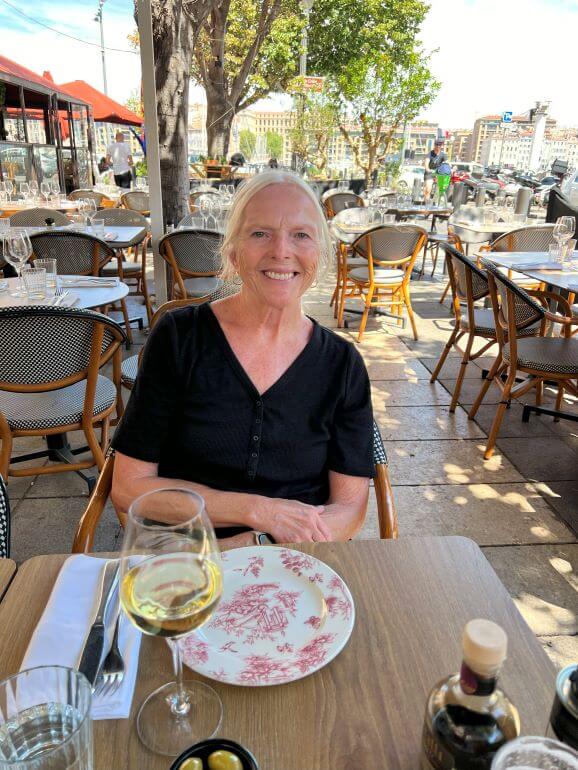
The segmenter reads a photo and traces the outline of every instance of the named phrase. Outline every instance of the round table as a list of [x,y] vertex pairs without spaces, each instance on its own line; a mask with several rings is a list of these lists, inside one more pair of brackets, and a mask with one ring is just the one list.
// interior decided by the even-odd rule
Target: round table
[[[119,281],[116,286],[103,286],[98,284],[93,287],[64,286],[60,279],[75,279],[82,280],[84,276],[58,275],[59,284],[66,291],[70,292],[69,296],[76,295],[79,299],[72,305],[63,305],[63,307],[85,308],[94,308],[113,303],[127,296],[129,292],[129,285]],[[36,300],[30,301],[26,298],[14,297],[10,295],[10,289],[16,286],[17,278],[7,278],[8,291],[0,291],[0,308],[13,307],[53,305],[54,298],[48,297],[43,300]]]

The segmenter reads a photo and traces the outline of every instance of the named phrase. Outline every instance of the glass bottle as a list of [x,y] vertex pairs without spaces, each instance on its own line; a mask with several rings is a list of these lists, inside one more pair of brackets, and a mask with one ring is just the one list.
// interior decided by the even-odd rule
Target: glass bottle
[[548,730],[546,734],[566,743],[573,748],[578,751],[578,664],[571,664],[558,673],[556,684],[556,692],[552,708]]
[[507,635],[500,626],[490,620],[476,619],[466,623],[462,640],[463,660],[460,672],[445,678],[434,687],[429,696],[426,708],[422,741],[421,770],[489,770],[495,753],[503,744],[519,735],[520,727],[518,712],[502,691],[497,688],[497,676],[506,657],[507,645]]

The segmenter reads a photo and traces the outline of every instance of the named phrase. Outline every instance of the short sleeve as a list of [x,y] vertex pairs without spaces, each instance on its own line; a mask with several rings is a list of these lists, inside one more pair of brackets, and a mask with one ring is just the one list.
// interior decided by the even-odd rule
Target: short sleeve
[[112,442],[113,447],[123,454],[143,461],[159,463],[163,446],[167,438],[173,416],[179,407],[182,377],[180,373],[179,354],[179,338],[174,320],[168,312],[155,326],[151,332],[143,353],[139,366],[137,379],[122,419]]
[[371,478],[374,474],[373,451],[373,418],[369,377],[363,360],[357,351],[351,346],[346,370],[343,396],[336,408],[331,433],[328,461],[328,469],[347,475]]

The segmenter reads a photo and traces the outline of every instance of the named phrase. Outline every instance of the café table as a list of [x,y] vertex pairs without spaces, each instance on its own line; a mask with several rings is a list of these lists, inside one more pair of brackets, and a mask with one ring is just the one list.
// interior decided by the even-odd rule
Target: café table
[[[572,258],[565,260],[564,264],[557,266],[553,265],[549,253],[533,251],[523,252],[496,252],[478,251],[475,256],[488,259],[498,266],[514,270],[546,284],[549,290],[556,288],[568,293],[578,293],[578,252],[574,252]],[[540,265],[549,266],[540,270]],[[531,267],[533,262],[537,267]]]
[[[349,585],[355,604],[355,622],[352,635],[342,652],[330,663],[312,675],[289,684],[264,687],[238,687],[211,681],[224,703],[224,716],[219,735],[238,741],[253,752],[263,770],[327,770],[351,768],[357,770],[415,770],[419,765],[421,733],[427,693],[440,679],[458,670],[461,662],[461,636],[465,623],[476,616],[491,619],[502,625],[509,637],[508,655],[499,681],[520,711],[523,734],[544,734],[554,693],[555,670],[476,543],[463,537],[429,537],[404,539],[302,544],[290,547],[314,555],[332,567]],[[171,678],[170,650],[163,640],[144,636],[141,648],[139,671],[130,720],[95,721],[95,769],[168,770],[170,759],[149,753],[140,743],[135,730],[135,715],[142,700],[152,690]],[[0,677],[16,672],[66,556],[33,557],[18,568],[18,573],[0,607]]]
[[[67,286],[66,281],[90,281],[90,277],[74,275],[63,275],[58,277],[59,284],[64,290],[79,297],[72,307],[77,308],[96,308],[111,304],[127,296],[129,292],[129,286],[119,280],[113,286],[103,282],[104,284],[94,281],[94,286]],[[43,305],[51,305],[56,297],[48,297],[44,300],[37,300],[31,301],[26,298],[14,297],[10,295],[10,290],[16,287],[18,278],[7,278],[8,290],[0,294],[0,308],[7,307],[23,307]],[[113,279],[109,279],[109,284]]]
[[[148,233],[145,227],[107,225],[105,228],[105,240],[108,246],[115,250],[120,250],[135,246],[142,242]],[[25,230],[29,235],[48,230],[74,233],[76,229],[73,224],[68,226],[50,228],[42,227],[33,227],[17,228],[20,230]],[[79,231],[92,235],[96,235],[90,226]]]
[[0,218],[9,217],[17,213],[38,207],[50,209],[68,214],[78,211],[78,201],[72,201],[64,200],[57,203],[52,201],[44,202],[46,201],[22,202],[8,202],[4,204],[0,204]]
[[16,571],[16,565],[14,561],[8,558],[0,558],[0,601],[5,594]]

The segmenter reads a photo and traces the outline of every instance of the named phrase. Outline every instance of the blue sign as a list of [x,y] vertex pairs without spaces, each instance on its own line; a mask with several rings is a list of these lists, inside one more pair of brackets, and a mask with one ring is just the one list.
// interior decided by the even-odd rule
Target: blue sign
[[513,112],[511,111],[504,111],[502,115],[502,122],[505,123],[511,123],[512,121]]

